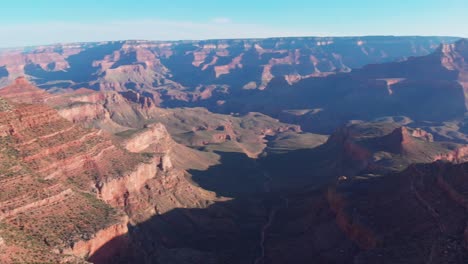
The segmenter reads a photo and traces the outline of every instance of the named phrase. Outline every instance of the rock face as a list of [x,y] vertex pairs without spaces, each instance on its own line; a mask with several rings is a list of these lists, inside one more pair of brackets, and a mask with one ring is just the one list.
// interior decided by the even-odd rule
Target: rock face
[[[466,40],[442,46],[429,55],[347,71],[364,62],[406,57],[407,52],[383,55],[377,40],[412,41],[411,53],[427,53],[434,38],[375,38],[356,39],[293,38],[289,39],[189,42],[118,42],[83,44],[59,48],[43,47],[36,51],[37,55],[17,52],[19,66],[5,65],[6,72],[27,73],[0,91],[0,262],[98,263],[308,263],[312,260],[321,263],[467,263],[467,216],[468,204],[466,177],[468,154],[466,145],[440,140],[451,137],[462,139],[467,127],[461,117],[465,112]],[[287,124],[259,112],[246,113],[251,108],[302,124],[314,120],[336,130],[329,136],[303,133],[300,126]],[[219,111],[233,112],[228,115],[216,114],[204,108],[158,108],[168,100],[176,106],[183,101],[192,103],[205,102]],[[27,77],[45,88],[63,93],[50,94],[30,84]],[[353,57],[347,57],[347,49],[354,46]],[[341,121],[348,124],[335,129]]]
[[270,180],[270,188],[277,191],[296,190],[302,186],[317,186],[329,184],[331,179],[350,179],[358,175],[385,175],[389,173],[402,171],[413,163],[428,163],[438,160],[450,161],[454,163],[468,162],[465,145],[447,142],[432,141],[432,135],[421,129],[405,126],[400,123],[383,121],[367,122],[355,122],[339,128],[322,144],[310,149],[301,149],[287,152],[280,155],[270,152],[258,161],[267,170]]
[[[112,208],[99,199],[97,194],[89,193],[95,190],[96,179],[100,178],[119,177],[105,170],[105,165],[92,168],[85,168],[86,162],[103,163],[100,159],[119,154],[118,150],[111,144],[110,140],[96,132],[87,130],[74,126],[60,116],[52,109],[42,105],[17,105],[12,103],[12,110],[0,113],[1,161],[1,179],[2,183],[1,208],[2,230],[7,248],[6,252],[11,252],[11,260],[15,262],[27,262],[32,261],[55,262],[62,258],[58,253],[69,249],[73,250],[74,244],[82,240],[89,240],[100,230],[117,223],[126,224],[121,212]],[[132,161],[137,163],[140,158],[127,155],[130,170]],[[21,251],[15,253],[15,247],[20,247]],[[27,235],[31,239],[23,239]]]
[[[215,147],[221,149],[228,149],[244,153],[250,157],[256,157],[262,153],[266,146],[265,138],[287,132],[298,133],[302,131],[298,126],[282,123],[275,119],[259,113],[249,113],[242,116],[215,114],[203,108],[182,109],[165,109],[157,107],[155,98],[138,92],[98,92],[85,89],[81,89],[74,92],[48,99],[46,103],[56,108],[60,115],[74,123],[105,130],[123,137],[127,148],[131,151],[139,152],[148,147],[151,140],[169,145],[167,129],[174,138],[176,142],[191,147]],[[131,134],[140,135],[135,139]],[[154,123],[160,122],[163,126]]]
[[[199,106],[208,108],[211,112],[236,113],[259,112],[301,125],[304,130],[320,133],[329,134],[339,125],[354,119],[370,120],[382,116],[405,115],[417,121],[421,120],[439,121],[462,116],[466,109],[465,91],[466,85],[464,39],[452,44],[439,44],[455,41],[454,38],[382,37],[361,38],[284,38],[260,40],[226,40],[183,42],[162,42],[128,41],[40,47],[33,51],[34,56],[28,52],[3,53],[0,62],[6,70],[17,72],[2,79],[5,83],[21,74],[27,76],[42,88],[57,91],[84,88],[105,91],[119,91],[123,97],[149,107],[159,105],[171,107],[186,106]],[[82,104],[83,112],[103,112],[87,104]],[[305,114],[292,116],[284,111],[301,110]],[[421,101],[419,107],[413,107],[415,100]],[[106,95],[107,100],[121,100]]]
[[[341,184],[337,188],[335,194],[329,196],[333,199],[342,199],[342,204],[335,207],[338,216],[344,217],[349,224],[359,225],[368,232],[351,238],[357,241],[361,248],[366,250],[358,254],[354,259],[360,263],[370,263],[376,261],[384,263],[393,263],[403,261],[412,263],[418,259],[424,259],[428,258],[437,263],[461,263],[466,257],[466,252],[464,248],[464,231],[466,227],[466,198],[462,193],[463,186],[457,185],[467,179],[462,179],[467,164],[455,165],[440,162],[427,165],[413,165],[403,172],[399,174],[376,179],[363,179]],[[398,245],[405,240],[405,250],[399,252]],[[400,197],[394,201],[389,197]],[[341,198],[335,196],[341,194]]]
[[379,167],[385,170],[400,170],[412,163],[426,163],[441,159],[446,156],[451,161],[455,161],[454,156],[460,157],[459,162],[466,162],[466,157],[462,154],[457,154],[463,152],[465,147],[457,144],[442,142],[433,142],[432,135],[419,128],[415,129],[405,126],[400,126],[394,123],[380,122],[368,123],[357,123],[349,125],[340,129],[331,136],[328,141],[323,147],[334,149],[343,160],[343,168],[350,167],[350,161],[355,162],[357,167],[361,167],[361,169],[377,172]]
[[9,86],[5,87],[0,90],[0,96],[6,99],[9,99],[15,101],[20,101],[24,103],[39,103],[44,102],[48,98],[52,96],[43,90],[38,88],[30,83],[25,77],[19,77],[15,79],[13,84]]
[[146,150],[159,153],[163,153],[168,151],[175,143],[163,125],[158,123],[158,124],[151,125],[141,131],[137,132],[129,138],[123,143],[126,149],[132,152],[142,152]]
[[[381,177],[362,177],[340,181],[335,184],[313,192],[307,192],[290,196],[287,205],[281,207],[266,239],[266,255],[264,259],[269,263],[282,263],[286,260],[296,263],[309,263],[311,259],[324,263],[417,263],[428,261],[435,263],[464,263],[468,258],[466,250],[466,175],[467,163],[456,165],[443,162],[437,162],[429,164],[412,165],[402,172]],[[292,219],[287,215],[295,215]]]
[[379,63],[402,59],[406,57],[425,55],[442,43],[455,40],[455,38],[431,37],[365,37],[335,38],[305,37],[299,38],[251,39],[167,42],[135,41],[110,42],[77,44],[67,44],[39,47],[31,51],[15,50],[0,54],[0,79],[13,78],[26,74],[33,77],[38,85],[45,88],[79,88],[83,87],[105,90],[152,89],[158,86],[164,91],[189,89],[197,94],[196,90],[197,86],[220,85],[227,85],[236,90],[245,87],[265,89],[274,77],[283,77],[292,83],[306,77],[315,76],[322,76],[334,71],[346,71],[372,63]]
[[[95,237],[89,240],[84,240],[77,242],[69,252],[64,251],[66,253],[75,255],[84,259],[88,258],[90,255],[94,255],[94,257],[92,261],[95,262],[105,261],[106,259],[118,254],[120,250],[127,248],[129,243],[127,235],[128,231],[127,222],[112,225],[95,233]],[[113,242],[113,247],[104,254],[99,256],[95,255],[96,252],[105,245]],[[117,245],[115,239],[119,240]]]
[[[336,74],[321,78],[306,78],[292,85],[278,78],[272,80],[266,91],[240,95],[227,101],[222,107],[225,111],[236,112],[260,111],[275,117],[280,117],[282,121],[293,122],[301,125],[304,130],[323,133],[329,133],[338,126],[351,120],[370,120],[384,116],[405,116],[417,121],[432,121],[439,122],[463,117],[466,110],[466,53],[466,40],[462,39],[452,44],[442,45],[430,55],[418,57],[413,57],[403,61],[379,64],[371,64],[347,73]],[[275,98],[282,98],[278,102]],[[414,107],[417,101],[419,106]]]
[[[32,261],[51,262],[81,262],[93,255],[93,261],[101,262],[128,246],[127,225],[138,223],[156,214],[170,210],[176,206],[193,207],[202,207],[217,199],[213,193],[201,189],[187,180],[182,169],[174,168],[169,155],[175,143],[161,124],[149,128],[150,136],[143,132],[122,143],[103,131],[84,128],[61,117],[57,111],[43,104],[36,104],[49,96],[39,89],[33,88],[23,79],[18,79],[14,85],[6,88],[10,92],[7,100],[1,99],[4,106],[0,114],[0,182],[3,190],[0,196],[0,212],[2,240],[2,262],[28,262]],[[95,254],[102,246],[114,243],[105,253]],[[142,144],[147,144],[153,148],[141,148]],[[123,148],[121,144],[127,147],[130,151]]]
[[150,98],[145,98],[144,102],[137,101],[135,102],[125,98],[123,94],[115,92],[96,92],[89,90],[85,90],[81,89],[66,96],[60,100],[49,100],[48,104],[55,107],[59,111],[60,115],[74,123],[78,123],[90,127],[95,127],[100,128],[112,133],[122,132],[131,128],[142,128],[144,125],[144,120],[158,113],[158,109],[155,108],[153,102]]

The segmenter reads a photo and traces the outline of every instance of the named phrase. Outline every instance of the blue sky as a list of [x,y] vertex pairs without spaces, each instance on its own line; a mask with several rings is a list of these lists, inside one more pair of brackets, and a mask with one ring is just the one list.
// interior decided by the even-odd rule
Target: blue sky
[[0,47],[9,47],[35,45],[63,42],[135,39],[162,40],[225,38],[239,38],[293,36],[408,35],[448,35],[468,37],[468,0],[275,0],[97,0],[4,0],[0,6]]

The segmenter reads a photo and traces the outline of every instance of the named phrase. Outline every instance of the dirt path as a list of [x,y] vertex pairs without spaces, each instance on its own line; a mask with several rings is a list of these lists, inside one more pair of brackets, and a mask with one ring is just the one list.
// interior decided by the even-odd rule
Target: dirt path
[[[421,203],[431,215],[433,219],[434,219],[438,226],[439,230],[442,234],[446,233],[446,227],[441,223],[439,214],[431,205],[428,201],[424,199],[415,186],[415,177],[411,177],[411,185],[410,187],[412,192],[420,203]],[[420,183],[422,181],[422,177],[423,173],[418,169],[414,167],[415,171],[419,174],[417,176]]]
[[263,226],[261,232],[260,246],[261,250],[260,255],[254,262],[254,264],[262,264],[265,256],[265,240],[266,234],[271,225],[272,224],[279,209],[277,206],[277,208],[273,208],[270,212],[268,219],[268,220]]
[[[427,200],[425,200],[415,186],[415,178],[418,177],[419,184],[420,183],[421,183],[423,179],[422,178],[423,174],[420,170],[415,167],[414,166],[415,171],[419,174],[410,178],[410,180],[411,186],[410,184],[411,191],[415,196],[416,198],[420,203],[429,213],[432,217],[436,223],[441,234],[442,235],[446,233],[446,227],[441,223],[440,219],[440,215],[431,205]],[[426,262],[424,263],[428,264],[432,264],[437,246],[438,243],[437,240],[434,240],[431,247],[430,253]]]
[[282,202],[271,209],[267,222],[264,224],[261,230],[260,249],[261,249],[260,254],[260,256],[255,259],[254,264],[260,264],[264,263],[265,253],[265,248],[266,236],[268,232],[269,229],[273,223],[278,214],[278,213],[281,209],[288,208],[289,206],[289,199],[282,197],[281,198]]
[[[267,220],[261,229],[259,246],[260,248],[260,252],[259,256],[255,259],[254,264],[260,264],[264,263],[265,253],[265,246],[266,238],[267,234],[277,215],[281,208],[289,208],[289,199],[285,198],[286,197],[281,197],[281,202],[273,206],[270,210]],[[255,164],[261,172],[263,177],[266,179],[263,185],[263,190],[266,194],[271,192],[271,184],[272,178],[268,172],[262,168],[260,164],[255,160]]]

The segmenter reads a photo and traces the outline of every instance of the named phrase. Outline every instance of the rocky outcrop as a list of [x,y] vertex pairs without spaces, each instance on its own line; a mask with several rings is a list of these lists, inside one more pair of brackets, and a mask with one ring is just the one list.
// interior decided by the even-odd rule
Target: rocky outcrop
[[[68,53],[67,49],[77,50],[75,46],[63,45],[63,60],[67,61],[66,71],[43,67],[32,60],[23,66],[27,75],[44,89],[60,90],[86,88],[107,91],[119,91],[128,98],[135,97],[128,94],[133,92],[141,96],[135,100],[148,111],[154,104],[171,107],[186,106],[204,106],[215,112],[230,113],[260,112],[277,117],[283,110],[298,109],[322,109],[318,114],[303,116],[295,121],[311,132],[330,134],[335,127],[352,119],[369,120],[382,116],[406,115],[417,121],[439,121],[461,117],[466,110],[464,69],[462,41],[437,49],[440,43],[456,39],[448,38],[427,38],[368,37],[364,38],[283,38],[263,40],[232,40],[198,41],[180,43],[135,41],[83,44],[78,54]],[[100,108],[75,102],[73,111],[96,112],[95,119],[104,114]],[[116,132],[123,131],[122,122],[109,122],[105,126]],[[128,116],[121,117],[114,111],[109,111],[110,116],[114,115],[124,122],[135,122],[135,118]],[[48,53],[51,49],[42,48],[35,53]],[[415,98],[422,102],[419,107],[413,107]],[[404,60],[407,56],[423,56]],[[375,63],[399,61],[380,65]],[[78,113],[66,113],[73,116]]]
[[[46,88],[78,88],[82,85],[99,89],[121,91],[131,89],[143,90],[158,86],[166,91],[168,83],[175,82],[194,89],[199,85],[209,85],[215,83],[222,83],[238,89],[252,81],[260,89],[265,89],[274,77],[286,77],[291,83],[304,77],[337,71],[347,71],[351,68],[358,68],[370,63],[376,63],[395,60],[410,56],[425,55],[428,51],[433,50],[442,42],[454,40],[454,38],[420,37],[376,37],[330,38],[308,37],[300,38],[250,39],[171,42],[131,41],[71,44],[61,44],[50,46],[42,46],[28,51],[19,49],[7,51],[0,54],[0,67],[4,66],[8,76],[2,78],[4,82],[23,75],[29,75]],[[234,80],[241,76],[248,76],[247,80]],[[197,76],[191,82],[187,76]],[[398,42],[398,49],[392,48]]]
[[3,213],[0,213],[0,220],[4,220],[6,218],[10,218],[19,214],[26,213],[35,209],[57,203],[62,202],[68,197],[74,193],[71,189],[67,189],[61,192],[54,195],[51,195],[43,199],[39,200],[20,206],[25,200],[8,201],[1,204],[0,211]]
[[41,68],[45,70],[54,70],[58,71],[67,69],[69,66],[67,59],[69,56],[80,52],[81,48],[76,45],[65,45],[65,50],[62,55],[53,50],[57,47],[47,46],[49,47],[36,47],[39,52],[35,53],[26,53],[21,50],[12,50],[7,53],[2,52],[0,55],[0,65],[4,65],[10,76],[10,78],[15,78],[24,75],[25,67],[32,61]]
[[42,103],[46,100],[52,96],[43,90],[36,87],[30,83],[25,77],[21,76],[21,77],[16,78],[13,84],[4,88],[0,89],[0,96],[7,99],[18,102],[25,103]]
[[141,94],[132,92],[119,93],[115,92],[98,92],[82,89],[71,94],[64,96],[64,100],[48,100],[48,104],[56,108],[59,112],[61,116],[74,123],[78,123],[87,127],[101,128],[109,132],[114,133],[121,132],[135,127],[140,128],[144,126],[144,120],[156,115],[160,112],[156,107],[155,101],[151,98],[147,96],[142,96]]
[[196,108],[189,111],[182,109],[165,109],[156,107],[156,103],[151,94],[143,94],[131,91],[119,93],[115,92],[97,92],[81,89],[70,95],[66,95],[66,100],[48,100],[48,103],[58,109],[60,115],[73,122],[90,127],[99,128],[111,133],[116,133],[123,139],[123,146],[132,152],[142,152],[146,149],[152,152],[164,152],[161,146],[170,146],[174,143],[165,128],[175,136],[177,142],[189,146],[197,147],[215,144],[229,144],[250,157],[257,157],[266,146],[264,138],[286,132],[300,132],[301,130],[298,126],[281,123],[277,120],[258,113],[250,113],[244,116],[225,115],[215,114],[203,108]]
[[243,66],[241,63],[243,55],[243,54],[239,56],[232,59],[232,60],[229,64],[225,65],[215,66],[214,69],[216,76],[216,78],[218,78],[223,75],[229,74],[231,70],[236,70],[234,69],[240,68],[240,70]]
[[[262,260],[278,245],[268,241],[268,232],[282,227],[290,231],[289,240],[307,233],[312,236],[290,247],[297,251],[312,244],[318,261],[374,263],[422,262],[455,263],[466,256],[461,246],[466,242],[466,166],[439,162],[428,165],[409,165],[437,160],[464,162],[467,155],[465,147],[455,144],[436,142],[430,133],[391,122],[353,122],[337,131],[320,147],[291,151],[282,157],[263,162],[271,154],[264,150],[271,139],[283,133],[287,146],[290,135],[301,133],[300,127],[283,123],[259,113],[219,115],[202,108],[190,109],[159,109],[159,99],[208,100],[233,87],[243,87],[254,96],[246,98],[255,102],[258,88],[269,103],[287,104],[291,98],[299,101],[297,110],[307,108],[310,101],[324,99],[317,108],[295,111],[326,119],[329,109],[342,107],[329,84],[343,94],[345,102],[357,107],[343,113],[343,119],[387,114],[386,105],[396,106],[390,110],[414,113],[421,118],[429,114],[398,101],[418,94],[422,87],[438,92],[431,100],[458,98],[460,78],[453,73],[462,71],[460,42],[441,51],[445,59],[442,64],[434,64],[437,52],[424,58],[383,66],[391,74],[382,76],[379,67],[370,66],[350,74],[332,74],[328,71],[349,71],[346,55],[333,53],[333,62],[324,54],[313,54],[309,47],[299,47],[287,40],[281,39],[269,44],[258,40],[244,41],[238,50],[235,41],[216,43],[187,42],[191,49],[177,43],[125,42],[96,44],[83,54],[84,64],[94,66],[77,72],[78,53],[70,56],[66,71],[55,71],[52,66],[28,66],[25,70],[45,81],[52,76],[69,81],[71,89],[77,82],[100,90],[79,89],[72,93],[52,96],[34,87],[22,78],[0,92],[9,98],[0,100],[0,234],[0,250],[8,252],[8,257],[0,256],[0,262],[67,262],[66,254],[72,254],[78,259],[99,262],[119,254],[133,241],[147,259],[182,257],[197,262],[196,257],[230,259],[226,252],[255,249],[258,245],[252,235],[261,229]],[[241,197],[239,204],[222,197],[195,184],[197,170],[206,170],[214,164],[213,175],[235,174],[233,182],[247,190],[242,173],[231,172],[243,162],[234,158],[225,164],[218,150],[247,161],[246,173],[256,172],[249,186],[259,181],[263,192],[255,189],[255,197]],[[282,226],[284,220],[301,214],[295,201],[309,194],[274,196],[289,184],[295,187],[327,185],[337,177],[338,182],[321,190],[325,195],[314,195],[306,219],[296,219],[290,224]],[[288,85],[301,85],[307,79],[314,79],[306,93],[295,98]],[[335,45],[337,39],[314,39],[314,50]],[[173,68],[182,62],[188,65],[182,72],[198,72],[189,79]],[[191,86],[206,74],[210,87],[200,84],[190,96]],[[367,56],[373,52],[367,48],[368,39],[354,42]],[[447,112],[458,114],[460,105],[458,100]],[[99,80],[88,79],[96,69],[100,69]],[[239,79],[247,73],[262,73],[260,82],[254,75]],[[232,184],[224,178],[219,178],[220,187]],[[285,85],[286,89],[272,88],[272,84]],[[368,105],[359,104],[360,97],[368,101]],[[444,112],[434,120],[447,118]],[[192,169],[193,178],[183,169]],[[244,259],[253,259],[249,252]],[[321,78],[308,78],[329,75],[334,76]],[[223,86],[226,80],[232,87]]]
[[434,53],[439,55],[442,65],[446,68],[450,70],[456,70],[462,75],[458,77],[463,77],[463,74],[468,70],[467,66],[468,66],[468,39],[462,39],[452,44],[447,44],[443,45]]
[[[107,247],[108,250],[105,255],[100,255],[98,260],[95,255],[94,263],[98,263],[103,262],[107,259],[119,253],[119,251],[128,247],[129,240],[127,236],[128,230],[127,226],[127,222],[124,218],[120,223],[113,225],[99,231],[91,238],[87,240],[81,240],[73,244],[71,248],[63,252],[66,254],[72,254],[81,258],[86,259],[94,254],[105,245],[112,242],[114,247]],[[114,241],[118,239],[118,242]]]
[[[127,226],[147,220],[156,214],[166,212],[176,207],[205,207],[217,199],[215,194],[204,190],[189,181],[184,170],[173,165],[173,156],[177,165],[184,163],[184,159],[174,154],[179,151],[190,160],[199,154],[174,142],[164,126],[160,124],[144,125],[142,130],[115,137],[102,130],[81,127],[81,123],[91,127],[100,122],[113,121],[109,115],[122,106],[123,114],[115,120],[130,126],[139,121],[145,111],[152,111],[148,104],[140,104],[139,97],[126,94],[129,99],[115,92],[104,93],[82,90],[50,100],[48,96],[41,100],[29,100],[33,93],[12,93],[23,88],[44,92],[22,79],[18,79],[13,90],[9,88],[10,96],[0,114],[0,182],[4,189],[0,197],[0,218],[5,225],[0,226],[1,233],[7,235],[5,243],[25,249],[20,255],[11,252],[13,258],[21,262],[31,260],[27,253],[50,251],[50,254],[42,254],[38,261],[51,262],[67,261],[66,254],[72,254],[84,261],[92,256],[91,261],[100,262],[113,255],[128,244]],[[34,235],[34,247],[27,246],[28,240],[22,237],[25,233]],[[81,112],[89,106],[99,107],[104,110],[102,115],[94,109],[90,112]],[[57,111],[42,103],[48,103],[59,109],[61,116]],[[106,245],[105,254],[98,249]],[[121,126],[125,131],[129,128]]]
[[[87,241],[86,237],[91,237],[113,225],[127,225],[121,221],[119,209],[114,209],[92,194],[96,181],[116,177],[115,169],[122,170],[119,165],[112,165],[112,169],[109,168],[110,156],[123,158],[129,171],[143,158],[133,157],[112,145],[111,140],[101,133],[81,128],[60,117],[55,110],[43,105],[12,103],[10,111],[0,113],[0,138],[2,142],[0,179],[3,187],[0,202],[2,225],[2,234],[8,235],[6,242],[21,247],[27,252],[50,251],[50,254],[43,254],[34,261],[54,262],[61,257],[59,253],[79,241]],[[23,232],[33,235],[34,246],[27,246],[28,240],[22,240]],[[18,261],[30,261],[28,253],[11,256]],[[98,244],[107,243],[111,238],[102,237]],[[97,166],[86,166],[90,161]],[[13,98],[14,103],[19,101]],[[96,246],[96,242],[90,242]]]
[[110,204],[114,206],[123,208],[125,205],[125,200],[127,196],[131,193],[138,192],[146,183],[150,179],[155,178],[157,171],[157,162],[151,162],[149,163],[142,163],[137,165],[136,169],[121,177],[112,179],[105,179],[96,183],[97,188],[99,192],[100,197],[105,201]]
[[444,154],[438,155],[435,158],[434,156],[434,161],[440,160],[444,160],[449,161],[455,163],[459,163],[466,162],[468,158],[468,147],[466,146],[461,146],[452,151],[450,151]]
[[[368,177],[340,182],[328,192],[328,200],[332,209],[335,213],[338,225],[347,237],[355,241],[362,250],[352,258],[359,263],[370,263],[379,259],[386,263],[391,263],[403,260],[410,262],[429,258],[436,262],[447,263],[447,262],[462,263],[466,258],[465,252],[466,206],[465,187],[458,184],[466,180],[465,172],[466,164],[455,165],[445,162],[436,162],[432,164],[420,165],[413,165],[403,172],[375,178]],[[401,251],[399,245],[405,243],[405,251]],[[408,250],[411,254],[407,255]]]
[[158,123],[149,125],[141,131],[138,131],[131,135],[130,138],[124,140],[123,144],[125,148],[131,152],[144,152],[146,149],[149,152],[164,153],[168,151],[175,143],[170,136],[166,129],[164,125]]
[[392,122],[358,122],[340,128],[333,134],[329,138],[325,144],[321,147],[325,153],[320,155],[328,155],[334,158],[334,166],[337,171],[338,175],[350,176],[356,173],[387,173],[391,171],[401,171],[411,164],[416,162],[423,163],[432,162],[436,160],[447,160],[455,163],[459,163],[467,161],[465,146],[457,144],[445,142],[434,142],[433,135],[419,128],[412,128],[405,126],[401,126]]
[[[425,136],[427,134],[419,130],[415,130],[412,134],[407,127],[401,126],[403,127],[396,128],[393,132],[382,138],[382,144],[384,148],[393,153],[404,153],[409,152],[416,148],[414,138],[422,138],[423,140],[427,140]],[[426,136],[429,137],[431,136]]]
[[415,128],[411,133],[412,136],[417,138],[421,138],[426,141],[431,142],[435,141],[433,135],[427,132],[426,131],[419,128]]
[[[353,69],[350,73],[333,74],[317,78],[313,77],[302,78],[294,83],[285,81],[278,77],[271,79],[267,88],[262,92],[245,91],[235,99],[231,98],[224,103],[222,107],[213,107],[210,109],[227,109],[231,112],[241,112],[258,111],[276,117],[281,117],[283,121],[290,121],[300,125],[305,130],[310,132],[330,134],[338,126],[353,120],[371,120],[385,116],[405,116],[417,122],[424,121],[440,122],[462,118],[467,110],[465,97],[467,84],[466,80],[466,54],[463,50],[466,40],[460,40],[455,43],[442,46],[432,53],[425,56],[413,57],[400,61],[378,64],[370,64],[358,69]],[[303,111],[303,115],[285,115],[284,112]],[[418,107],[414,106],[418,101]]]

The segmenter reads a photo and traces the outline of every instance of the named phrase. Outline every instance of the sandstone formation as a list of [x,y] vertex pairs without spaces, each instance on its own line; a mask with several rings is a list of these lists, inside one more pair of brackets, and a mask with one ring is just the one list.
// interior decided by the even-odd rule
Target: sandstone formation
[[[101,261],[128,246],[127,225],[137,224],[156,214],[163,213],[175,207],[204,207],[217,198],[213,194],[199,188],[187,180],[183,169],[175,168],[171,163],[171,150],[175,144],[162,125],[151,130],[152,136],[148,138],[143,134],[122,144],[127,147],[129,151],[120,146],[119,140],[101,130],[90,129],[66,120],[53,109],[38,102],[47,97],[40,89],[34,88],[22,79],[18,79],[15,84],[1,91],[10,91],[7,101],[1,98],[3,107],[0,113],[1,166],[0,177],[2,192],[0,196],[0,213],[2,236],[2,258],[8,262],[28,262],[32,261],[49,262],[82,262],[103,246],[118,238],[118,243],[104,255],[100,254]],[[155,142],[154,148],[139,148],[139,140],[150,145]]]
[[[466,258],[464,231],[466,227],[466,205],[462,190],[464,185],[459,185],[462,181],[466,164],[453,165],[442,162],[438,162],[427,165],[413,165],[400,174],[378,179],[363,179],[347,183],[337,187],[339,195],[343,196],[343,205],[335,207],[338,213],[346,215],[348,224],[354,224],[363,226],[357,230],[367,229],[367,233],[354,238],[363,250],[368,248],[355,258],[358,263],[367,263],[375,261],[383,263],[393,263],[402,261],[413,262],[419,259],[425,259],[439,263],[457,263]],[[405,249],[398,253],[398,248],[402,241],[405,241]],[[401,197],[388,203],[385,197],[396,197]],[[352,188],[359,188],[359,185],[367,187],[365,192]],[[419,223],[420,229],[414,229],[411,223]],[[393,211],[392,215],[387,214]]]
[[[134,41],[59,44],[51,46],[42,46],[26,51],[20,49],[4,51],[0,55],[0,85],[19,76],[28,75],[42,88],[55,89],[71,88],[76,89],[83,87],[96,89],[121,91],[126,90],[156,90],[168,100],[195,100],[200,95],[197,86],[226,85],[235,90],[247,87],[266,89],[274,77],[286,78],[290,84],[311,76],[323,76],[338,71],[348,71],[353,68],[358,68],[367,64],[393,61],[407,57],[424,55],[433,50],[441,43],[455,40],[455,38],[423,37],[367,37],[333,38],[305,37],[300,38],[249,39],[169,42]],[[172,94],[175,90],[184,93],[182,98]]]
[[[64,95],[57,95],[46,100],[46,103],[56,108],[60,115],[74,123],[101,129],[125,137],[141,130],[145,131],[159,129],[167,129],[177,142],[190,147],[204,147],[216,149],[231,149],[235,151],[244,153],[250,157],[256,157],[261,154],[266,146],[266,137],[289,132],[300,132],[301,130],[298,126],[286,124],[262,114],[256,113],[251,113],[241,116],[214,114],[203,108],[181,109],[165,109],[157,107],[154,97],[131,91],[118,93],[113,91],[105,92],[98,92],[85,89],[81,89]],[[142,148],[148,141],[140,143],[142,146],[128,146],[132,148]],[[142,133],[141,138],[150,137],[150,133]],[[162,124],[167,128],[163,128],[159,125],[152,125],[156,122]],[[146,138],[150,140],[159,141],[159,138]],[[131,145],[136,143],[126,142]]]
[[342,176],[345,180],[357,175],[383,175],[393,172],[402,171],[412,164],[417,163],[428,163],[438,160],[443,160],[455,163],[467,162],[466,145],[447,142],[433,141],[431,135],[423,130],[412,128],[393,122],[375,121],[377,122],[355,122],[339,128],[322,144],[310,149],[303,148],[286,152],[268,152],[259,161],[267,170],[271,179],[270,188],[277,190],[297,189],[304,185],[311,186],[319,186],[328,184],[331,179],[338,179]]
[[31,84],[29,82],[26,78],[22,76],[15,79],[14,83],[12,85],[5,87],[0,90],[0,96],[6,99],[9,99],[13,101],[20,101],[24,103],[40,103],[45,102],[45,100],[52,96],[43,90],[38,88]]
[[[288,196],[287,204],[282,203],[267,237],[265,263],[282,263],[289,261],[296,263],[309,263],[311,259],[323,263],[417,263],[421,262],[442,263],[464,263],[467,259],[465,230],[466,230],[466,163],[457,165],[444,162],[437,162],[429,164],[412,165],[402,172],[381,177],[364,176],[339,182],[324,189]],[[295,217],[289,218],[292,213]]]
[[[368,37],[364,38],[284,38],[260,40],[224,40],[167,42],[133,41],[73,44],[38,47],[28,51],[11,50],[0,54],[0,83],[13,82],[0,91],[0,262],[90,263],[279,263],[466,263],[468,259],[468,205],[466,172],[468,163],[466,103],[467,40],[441,45],[453,38]],[[314,135],[303,130],[324,133]]]
[[466,40],[462,39],[452,44],[444,44],[432,53],[426,56],[412,57],[402,61],[367,65],[360,69],[354,69],[349,73],[336,74],[321,78],[306,78],[292,85],[278,78],[271,81],[269,88],[264,91],[232,98],[222,106],[222,111],[235,111],[239,112],[258,111],[275,117],[279,117],[282,121],[299,124],[304,130],[308,131],[329,134],[337,127],[351,120],[369,120],[386,116],[405,116],[416,122],[423,121],[441,122],[460,119],[464,117],[466,110],[466,85],[465,78],[467,66]]

